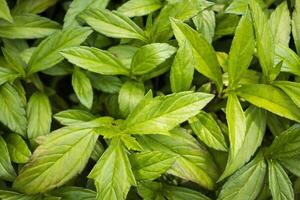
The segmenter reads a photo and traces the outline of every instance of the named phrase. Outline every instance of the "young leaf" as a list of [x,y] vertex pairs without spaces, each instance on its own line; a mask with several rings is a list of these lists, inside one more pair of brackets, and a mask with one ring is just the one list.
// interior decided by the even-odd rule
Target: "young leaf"
[[51,106],[47,95],[38,91],[31,96],[27,106],[27,114],[28,122],[27,131],[27,135],[29,139],[34,139],[38,137],[39,136],[48,134],[50,131],[51,126],[52,116]]
[[5,141],[1,135],[0,137],[0,148],[1,152],[0,157],[0,178],[4,180],[11,181],[15,180],[16,174],[12,165],[11,166],[11,162],[8,150],[7,145]]
[[58,0],[38,0],[40,1],[32,0],[18,0],[17,3],[14,8],[12,12],[13,12],[13,14],[27,13],[31,13],[36,14],[40,13],[44,11],[48,8],[54,5]]
[[136,0],[129,0],[129,1],[125,3],[120,7],[119,7],[117,11],[129,17],[140,16],[146,15],[151,13],[159,9],[162,5],[162,4],[160,0],[142,0],[144,1]]
[[287,2],[282,2],[275,10],[271,15],[270,20],[270,24],[273,37],[274,35],[274,39],[273,43],[280,43],[286,46],[290,45],[289,44],[291,29],[291,19],[289,13]]
[[89,109],[91,109],[93,102],[93,91],[91,83],[88,77],[86,76],[85,72],[81,71],[79,68],[75,68],[75,69],[72,75],[72,84],[74,91],[82,105],[83,105]]
[[228,199],[237,200],[246,199],[251,200],[255,200],[263,186],[264,181],[267,167],[263,157],[260,153],[255,159],[235,173],[234,175],[229,178],[227,182],[223,185],[222,189],[218,197],[218,200],[223,200]]
[[38,46],[34,51],[29,61],[28,66],[28,74],[32,73],[47,69],[52,67],[56,64],[63,60],[63,56],[59,52],[64,49],[69,47],[78,46],[91,34],[91,30],[88,28],[84,28],[80,28],[66,29],[67,30],[60,31],[50,36],[41,42]]
[[136,107],[129,115],[125,121],[124,124],[123,130],[128,133],[135,134],[168,134],[168,131],[172,129],[181,123],[187,120],[191,117],[196,115],[213,97],[213,95],[204,93],[181,92],[165,96],[160,96],[153,98],[148,94],[146,96]]
[[57,130],[44,138],[43,139],[41,144],[34,152],[28,163],[23,167],[13,184],[13,188],[26,194],[34,194],[47,191],[64,184],[83,170],[95,145],[98,136],[92,129],[88,128],[84,129],[80,128],[65,127]]
[[224,136],[222,132],[217,123],[211,115],[203,111],[202,111],[197,115],[189,119],[189,123],[192,129],[199,139],[203,142],[208,146],[214,149],[222,151],[227,151],[228,149]]
[[294,40],[294,41],[298,54],[300,54],[300,3],[299,1],[295,1],[295,6],[294,11],[292,17],[292,33]]
[[127,117],[135,108],[143,98],[144,97],[144,93],[145,91],[143,83],[132,81],[128,81],[124,83],[119,93],[118,100],[121,113],[122,111],[123,116]]
[[229,94],[226,107],[226,117],[228,125],[229,132],[230,148],[230,156],[235,159],[236,154],[239,152],[242,147],[242,145],[244,142],[246,134],[246,119],[244,113],[244,112],[236,95],[234,94]]
[[27,122],[25,109],[21,98],[18,92],[14,87],[7,83],[0,86],[0,120],[3,124],[7,126],[13,131],[25,137],[26,133]]
[[[125,149],[119,138],[113,139],[108,148],[101,157],[90,173],[88,177],[94,179],[97,190],[97,200],[107,199],[108,200],[125,200],[128,192],[131,186],[136,184],[136,182],[132,171],[131,170],[131,166]],[[122,181],[118,180],[122,177]]]
[[19,75],[19,74],[12,70],[8,68],[0,67],[0,86],[5,83],[8,82],[10,82],[16,79]]
[[5,140],[7,144],[8,151],[10,155],[11,160],[16,163],[26,163],[31,155],[31,152],[28,147],[25,141],[23,140],[21,136],[17,135],[18,134],[10,133],[12,134],[8,134],[5,138]]
[[282,89],[293,101],[300,109],[300,83],[288,81],[276,81],[272,83],[274,84],[274,85]]
[[194,72],[194,63],[192,54],[192,50],[187,42],[185,42],[178,50],[172,65],[170,72],[170,80],[172,92],[177,92],[186,91],[190,89],[192,83]]
[[[125,146],[130,150],[138,151],[142,151],[143,149],[139,143],[137,141],[135,137],[125,134],[124,133],[121,137],[121,139]],[[118,132],[114,133],[117,134],[118,134]],[[112,137],[114,137],[113,135]]]
[[96,118],[93,115],[86,111],[82,110],[71,109],[69,110],[65,110],[55,114],[54,117],[57,120],[63,125],[67,126],[74,125],[78,124],[78,123],[90,121]]
[[153,44],[146,45],[142,47],[137,51],[133,57],[131,65],[131,73],[135,75],[140,75],[145,74],[151,71],[166,60],[168,58],[174,54],[176,50],[176,48],[170,45],[163,43],[151,43]]
[[112,12],[108,10],[104,9],[101,9],[91,8],[86,10],[82,13],[79,16],[89,25],[96,31],[106,36],[114,38],[125,38],[138,39],[142,41],[147,41],[147,39],[142,29],[126,16],[114,11]]
[[5,20],[7,20],[7,21],[12,23],[13,21],[13,19],[10,13],[9,7],[8,6],[6,0],[0,0],[0,18],[1,18]]
[[250,85],[245,85],[237,89],[236,91],[238,95],[258,107],[261,107],[271,112],[289,119],[300,122],[300,110],[294,103],[284,92],[277,88],[270,85],[262,84],[248,84]]
[[13,23],[8,22],[4,20],[0,20],[0,37],[12,39],[30,39],[41,38],[49,35],[53,33],[58,30],[59,30],[60,27],[58,23],[48,19],[48,18],[37,16],[39,15],[29,14],[21,14],[23,15],[18,15],[14,16],[13,21],[14,19]]
[[269,187],[271,191],[273,199],[276,200],[294,200],[294,194],[291,181],[290,180],[288,176],[282,167],[278,162],[274,160],[270,160],[268,163],[269,179]]
[[238,151],[235,157],[232,157],[229,155],[225,170],[224,171],[219,179],[219,181],[224,179],[232,174],[250,160],[251,156],[253,156],[257,149],[261,144],[263,139],[266,128],[266,111],[262,109],[258,108],[254,106],[250,106],[245,112],[246,124],[246,129],[245,138],[242,144],[242,148]]
[[228,71],[229,83],[229,87],[235,87],[239,82],[243,75],[247,69],[251,61],[255,46],[254,34],[253,33],[251,17],[249,11],[247,11],[241,19],[238,26],[237,27],[233,41],[231,47],[228,59]]
[[112,54],[107,51],[102,50],[92,47],[86,47],[83,46],[79,47],[74,47],[63,50],[61,53],[68,61],[80,67],[89,71],[101,74],[108,75],[129,75],[129,70]]
[[188,42],[192,49],[192,54],[194,59],[195,65],[196,70],[198,71],[215,82],[219,91],[221,91],[223,86],[222,82],[222,78],[221,71],[215,52],[213,48],[209,43],[201,34],[194,30],[192,28],[176,19],[172,18],[171,23],[173,30],[175,36],[181,47],[184,42]]
[[287,72],[300,76],[300,58],[294,51],[287,47],[281,44],[277,44],[275,54],[276,52],[275,58],[275,62],[278,63],[282,61],[281,71],[286,72]]
[[161,176],[160,175],[164,173],[172,166],[176,159],[176,156],[162,152],[158,151],[145,151],[145,152],[133,154],[129,157],[132,167],[132,169],[134,173],[137,180],[152,180],[156,179]]
[[201,145],[184,129],[175,129],[171,131],[172,136],[159,135],[137,136],[138,141],[142,146],[146,150],[159,151],[173,155],[177,157],[176,161],[168,171],[171,174],[196,183],[208,189],[212,190],[214,187],[215,181],[218,177],[218,171],[216,166],[209,152]]
[[213,10],[206,9],[206,10],[201,11],[197,16],[193,17],[193,23],[195,24],[197,31],[201,33],[206,39],[209,43],[211,43],[213,39],[214,36],[216,23],[215,14]]

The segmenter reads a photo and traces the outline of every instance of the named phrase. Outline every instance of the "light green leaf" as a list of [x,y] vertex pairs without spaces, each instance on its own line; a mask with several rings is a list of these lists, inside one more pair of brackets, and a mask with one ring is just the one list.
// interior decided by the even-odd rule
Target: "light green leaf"
[[83,46],[79,47],[74,47],[63,50],[61,53],[68,61],[82,68],[90,71],[93,72],[106,75],[129,75],[129,70],[112,54],[107,51],[102,50],[92,47],[86,47]]
[[163,195],[163,186],[161,182],[143,181],[142,182],[138,182],[137,189],[138,194],[145,200],[165,200],[164,196]]
[[131,70],[132,74],[136,75],[140,75],[145,74],[151,71],[166,60],[168,58],[174,54],[176,50],[176,48],[168,44],[164,43],[151,43],[153,44],[146,45],[140,48],[135,54],[132,59],[131,68]]
[[73,0],[70,5],[68,9],[64,18],[64,23],[63,28],[74,27],[80,26],[78,25],[80,24],[76,19],[77,15],[78,15],[86,9],[89,8],[100,8],[104,9],[106,7],[110,0],[84,0],[86,1],[78,0]]
[[82,28],[65,29],[67,30],[60,31],[54,34],[42,41],[34,51],[29,61],[28,66],[28,73],[32,73],[47,69],[52,67],[56,64],[63,60],[63,56],[59,52],[64,49],[75,46],[79,46],[92,32],[89,28],[85,28],[81,27]]
[[55,119],[61,123],[61,124],[66,126],[75,125],[79,123],[84,122],[90,121],[96,118],[93,115],[88,112],[83,110],[69,109],[70,110],[65,110],[55,114],[54,117]]
[[186,91],[190,89],[192,83],[194,72],[194,60],[192,54],[192,50],[187,42],[185,42],[178,50],[172,65],[170,72],[170,81],[172,92],[177,92]]
[[223,86],[222,83],[222,78],[221,69],[218,62],[216,54],[213,48],[205,38],[201,34],[194,30],[192,28],[176,19],[172,18],[171,23],[175,37],[181,47],[186,40],[190,45],[192,49],[192,54],[194,59],[195,65],[196,70],[198,71],[215,82],[219,91],[221,91]]
[[7,83],[5,84],[0,86],[0,120],[3,124],[7,126],[13,131],[24,136],[26,135],[26,129],[27,125],[26,114],[24,106],[21,97],[16,89],[12,86]]
[[31,96],[27,106],[27,114],[28,122],[27,131],[27,135],[29,139],[34,139],[38,137],[39,136],[48,134],[50,131],[52,119],[52,114],[51,107],[48,96],[45,94],[40,92],[36,92]]
[[17,73],[18,73],[23,76],[25,76],[25,70],[26,64],[19,55],[19,52],[17,52],[10,48],[2,48],[2,52],[3,54],[8,67]]
[[271,15],[270,20],[270,24],[273,37],[274,35],[274,39],[273,43],[280,43],[286,46],[288,46],[289,45],[291,29],[291,20],[288,7],[287,2],[283,2],[278,6],[277,6],[275,10]]
[[39,195],[27,195],[19,193],[14,191],[6,190],[0,190],[0,199],[7,200],[41,200],[41,196]]
[[33,194],[47,191],[62,185],[71,179],[83,170],[90,156],[96,142],[98,136],[92,129],[88,128],[84,129],[80,128],[65,127],[57,130],[40,140],[41,144],[34,152],[28,163],[22,168],[13,185],[13,188],[26,194]]
[[[15,180],[16,174],[12,165],[11,166],[11,162],[8,150],[7,145],[5,141],[1,135],[0,137],[0,148],[1,152],[0,157],[0,178],[4,180],[11,181]],[[1,194],[0,196],[1,198]]]
[[50,20],[47,18],[32,14],[21,14],[23,15],[18,15],[14,16],[13,21],[14,19],[13,23],[8,22],[3,20],[0,20],[0,37],[12,39],[32,39],[45,37],[53,33],[58,30],[59,30],[60,27],[58,23]]
[[37,0],[39,1],[33,0],[18,0],[17,3],[12,12],[15,14],[24,13],[32,13],[36,14],[40,13],[44,11],[55,4],[59,0]]
[[[125,134],[124,133],[121,137],[121,139],[125,146],[130,150],[138,151],[142,151],[143,149],[137,141],[135,137]],[[118,134],[118,132],[114,133],[117,134]]]
[[247,69],[251,62],[253,53],[254,53],[255,43],[252,25],[251,17],[249,11],[247,11],[241,19],[238,26],[237,27],[233,41],[231,46],[229,55],[228,60],[228,67],[229,87],[231,88],[236,86],[239,82],[242,77],[245,73]]
[[159,151],[173,155],[177,157],[177,158],[171,169],[168,170],[168,173],[179,177],[196,183],[208,189],[212,190],[215,186],[215,182],[219,175],[216,165],[213,160],[209,152],[201,145],[184,129],[173,129],[170,136],[161,135],[137,136],[138,141],[142,146],[146,150]]
[[95,200],[96,196],[96,192],[95,192],[92,190],[84,188],[72,186],[66,186],[59,188],[50,193],[60,197],[64,200],[72,200],[76,199],[77,200]]
[[85,73],[78,68],[75,68],[75,69],[72,75],[72,85],[76,95],[81,103],[83,105],[89,109],[91,109],[93,102],[93,91],[91,83],[89,79]]
[[300,135],[299,137],[300,126],[299,124],[295,124],[285,131],[280,135],[275,138],[271,146],[267,149],[266,153],[266,157],[267,156],[273,159],[285,159],[290,158],[296,156],[300,154]]
[[232,174],[250,160],[251,156],[253,156],[257,149],[261,144],[263,139],[266,128],[266,111],[262,109],[258,108],[254,106],[250,106],[245,112],[246,122],[246,131],[245,138],[242,144],[242,146],[235,156],[236,157],[232,157],[229,155],[225,170],[224,171],[219,179],[219,181],[223,180],[224,179]]
[[269,179],[269,187],[271,191],[272,197],[275,200],[294,200],[294,193],[293,191],[292,184],[288,176],[282,167],[278,162],[274,160],[270,160],[268,163]]
[[[119,138],[113,139],[108,148],[101,157],[90,173],[88,177],[94,179],[97,190],[97,200],[101,200],[105,199],[110,200],[125,200],[128,192],[131,186],[136,184],[136,182],[132,171],[131,170],[131,166],[125,149]],[[122,181],[119,179],[122,178]]]
[[268,19],[266,15],[263,11],[261,7],[256,1],[257,0],[250,0],[250,8],[252,16],[254,29],[255,31],[256,39],[257,53],[264,77],[265,81],[270,80],[270,75],[273,69],[274,62],[275,48],[274,38],[272,34],[271,27],[269,23]]
[[10,156],[11,160],[16,163],[26,163],[31,155],[31,152],[28,147],[26,143],[22,138],[22,137],[16,134],[13,133],[6,135],[5,139]]
[[164,185],[163,189],[164,191],[164,193],[167,198],[167,199],[174,200],[209,200],[211,199],[207,197],[201,193],[197,191],[189,189],[189,188],[174,186],[168,185]]
[[13,19],[10,13],[9,7],[8,6],[6,0],[0,0],[0,18],[1,18],[5,20],[7,20],[7,21],[12,23],[13,21]]
[[280,116],[296,121],[300,122],[300,110],[294,103],[284,92],[277,88],[273,86],[264,84],[248,84],[250,85],[245,85],[237,89],[236,91],[238,95],[258,107],[264,108],[265,109]]
[[134,55],[139,48],[134,46],[126,45],[116,45],[118,46],[113,46],[108,49],[108,51],[114,55],[129,69],[131,65],[132,59]]
[[165,96],[159,96],[152,99],[152,94],[148,93],[145,97],[128,116],[124,123],[124,127],[122,127],[125,132],[133,134],[166,134],[172,129],[181,123],[187,120],[191,117],[196,115],[213,97],[213,95],[204,93],[181,92]]
[[162,175],[164,173],[172,166],[176,159],[176,156],[166,153],[158,151],[145,151],[145,152],[133,154],[129,156],[132,167],[132,169],[134,173],[137,180],[152,180],[156,179]]
[[134,81],[128,81],[123,84],[119,93],[118,100],[121,113],[122,111],[123,116],[127,117],[135,108],[143,98],[144,97],[145,89],[143,83]]
[[211,43],[213,39],[214,36],[216,23],[215,14],[213,10],[205,9],[197,15],[198,16],[193,17],[193,23],[195,24],[197,31],[201,33],[206,39],[209,43]]
[[282,89],[293,101],[300,109],[300,83],[296,82],[286,81],[274,81],[273,84],[278,87]]
[[275,63],[278,63],[282,61],[281,71],[286,72],[287,72],[300,76],[300,57],[292,50],[288,47],[285,46],[281,44],[277,44],[279,45],[276,45],[276,49],[275,54],[276,52],[275,59]]
[[300,176],[300,164],[299,166],[300,159],[300,155],[297,155],[293,157],[283,158],[282,158],[277,161],[287,169],[298,177]]
[[112,12],[108,10],[104,9],[101,9],[91,8],[86,10],[82,13],[79,16],[89,25],[96,31],[106,36],[114,38],[125,38],[138,39],[143,41],[147,41],[147,39],[142,29],[132,21],[132,20],[125,16],[119,13],[114,11]]
[[211,115],[203,111],[202,111],[197,115],[189,119],[189,123],[192,129],[199,139],[203,142],[208,146],[214,149],[222,151],[227,151],[228,149],[224,136],[220,128],[217,123]]
[[218,200],[225,200],[229,199],[234,200],[240,200],[244,199],[251,200],[255,200],[262,188],[263,187],[266,171],[267,166],[261,153],[256,158],[238,171],[232,176],[231,176],[223,186],[221,191],[218,197]]
[[94,88],[103,92],[113,94],[118,93],[123,83],[122,82],[117,76],[102,75],[93,73],[90,73],[88,74]]
[[294,11],[292,15],[292,33],[294,41],[298,54],[300,54],[300,3],[299,1],[295,1],[295,6]]
[[0,67],[0,86],[5,83],[8,82],[10,82],[17,78],[19,75],[19,74],[12,70],[8,68]]
[[246,133],[246,119],[244,113],[244,112],[239,101],[239,100],[235,94],[229,94],[227,101],[226,110],[226,117],[229,131],[230,149],[230,157],[235,158],[237,154],[240,150],[241,149],[245,139]]
[[117,9],[117,11],[129,17],[140,16],[146,15],[151,13],[159,9],[162,5],[161,1],[159,0],[142,0],[144,1],[136,0],[129,0],[129,1],[125,3]]

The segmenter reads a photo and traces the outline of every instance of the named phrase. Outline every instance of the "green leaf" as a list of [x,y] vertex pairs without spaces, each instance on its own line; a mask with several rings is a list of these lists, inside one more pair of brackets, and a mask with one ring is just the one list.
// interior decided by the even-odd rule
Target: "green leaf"
[[238,95],[258,107],[264,108],[265,109],[280,116],[296,121],[300,122],[300,110],[294,103],[284,92],[277,88],[270,85],[262,84],[248,84],[250,85],[245,85],[237,89],[236,91]]
[[123,116],[127,117],[135,108],[143,98],[144,97],[144,93],[145,91],[143,83],[139,82],[132,81],[128,81],[123,84],[119,93],[118,100],[121,113],[122,111]]
[[5,84],[0,86],[0,120],[4,125],[8,126],[11,130],[24,136],[26,135],[26,129],[27,125],[26,114],[24,106],[21,97],[16,89],[12,86],[7,83]]
[[132,167],[132,169],[134,173],[137,180],[152,180],[156,179],[162,175],[164,173],[172,166],[176,159],[176,156],[166,153],[158,151],[145,151],[145,152],[133,154],[129,156]]
[[90,73],[88,74],[91,81],[92,85],[94,88],[103,92],[112,94],[117,93],[119,92],[121,87],[123,83],[122,82],[117,76],[113,76],[103,75],[92,73]]
[[146,15],[151,13],[159,9],[162,5],[161,1],[159,0],[142,0],[144,1],[136,0],[129,0],[129,1],[125,3],[117,9],[117,11],[129,17],[140,16]]
[[[11,166],[11,162],[8,150],[7,145],[5,141],[1,135],[0,137],[0,148],[1,152],[0,157],[0,178],[4,180],[11,181],[15,180],[16,174],[12,165]],[[1,198],[1,194],[0,196]]]
[[294,51],[287,47],[281,44],[277,44],[279,45],[276,45],[276,49],[275,54],[276,52],[275,58],[275,62],[278,63],[282,61],[281,71],[286,72],[287,72],[300,76],[300,58]]
[[283,159],[290,158],[296,156],[300,154],[300,135],[299,137],[300,126],[299,124],[295,124],[285,131],[280,135],[275,138],[271,146],[267,149],[266,153],[266,157],[267,156],[273,159]]
[[215,185],[215,181],[218,177],[218,171],[216,165],[213,160],[209,152],[201,145],[184,129],[175,129],[171,131],[171,136],[157,135],[137,136],[138,141],[142,146],[146,150],[156,151],[160,151],[166,153],[176,156],[177,158],[171,169],[168,170],[168,173],[179,177],[196,183],[208,189],[212,190]]
[[232,158],[236,158],[235,157],[242,147],[243,144],[245,139],[246,133],[246,120],[244,112],[238,99],[236,95],[234,94],[229,94],[227,101],[226,110],[226,117],[228,125],[229,132],[230,148],[230,155]]
[[191,117],[196,115],[213,97],[213,95],[204,93],[181,92],[165,96],[159,96],[152,99],[152,94],[148,93],[145,97],[128,116],[124,123],[123,130],[128,133],[135,134],[166,134],[172,129],[181,123],[187,120]]
[[294,11],[292,15],[292,33],[294,41],[298,54],[300,54],[300,2],[296,1],[295,2],[295,6]]
[[237,200],[246,199],[251,200],[255,200],[263,186],[265,177],[266,171],[267,166],[261,153],[256,158],[238,171],[232,176],[231,176],[223,186],[221,191],[218,197],[218,200],[228,199]]
[[192,50],[187,42],[185,42],[178,50],[172,65],[170,72],[170,81],[172,92],[177,92],[186,91],[190,89],[192,83],[194,72],[194,63],[192,54]]
[[209,200],[211,199],[207,197],[201,193],[197,191],[189,189],[189,188],[174,186],[168,185],[164,185],[163,189],[166,197],[171,200],[171,199],[174,200]]
[[274,200],[294,200],[294,194],[291,181],[290,180],[288,176],[282,167],[278,162],[274,160],[270,160],[268,163],[269,179],[269,187],[271,191],[272,196]]
[[42,41],[34,51],[29,61],[28,66],[28,73],[32,73],[47,69],[52,67],[56,64],[63,60],[63,56],[59,52],[64,49],[69,47],[78,46],[91,34],[91,30],[88,28],[82,28],[78,28],[68,29],[61,31],[57,32],[49,37]]
[[266,128],[266,111],[263,110],[254,106],[250,106],[245,112],[246,124],[246,129],[245,138],[242,144],[242,146],[235,156],[236,157],[232,157],[229,155],[225,170],[224,171],[219,179],[219,181],[223,180],[224,179],[232,174],[250,160],[250,159],[254,154],[259,146],[261,145],[264,135]]
[[58,0],[38,0],[40,1],[32,0],[18,0],[16,5],[13,10],[14,15],[15,14],[24,13],[32,13],[36,14],[41,13],[47,9],[55,4]]
[[263,11],[261,7],[256,1],[257,0],[250,0],[250,8],[252,16],[256,39],[257,53],[264,77],[265,81],[270,80],[270,75],[273,69],[274,62],[275,48],[274,38],[273,37],[270,24],[266,15]]
[[221,91],[223,86],[222,82],[222,78],[221,69],[218,62],[216,54],[213,48],[205,38],[201,34],[194,30],[192,28],[176,19],[172,18],[171,23],[175,37],[181,47],[186,40],[190,45],[192,49],[192,54],[194,59],[195,65],[196,70],[198,71],[215,82],[219,91]]
[[176,48],[172,46],[165,43],[151,43],[153,44],[146,45],[142,47],[137,51],[133,57],[131,65],[131,70],[132,74],[136,75],[140,75],[145,74],[151,71],[166,60],[168,58],[174,54],[176,50]]
[[237,15],[224,13],[216,16],[216,21],[215,36],[212,40],[216,40],[224,36],[230,36],[234,34],[237,26],[240,20],[240,17],[238,16]]
[[16,52],[10,48],[2,48],[2,52],[3,54],[8,67],[17,73],[18,73],[23,76],[25,75],[25,72],[26,64],[20,57],[18,52]]
[[[142,151],[143,149],[137,141],[136,138],[126,134],[123,134],[121,137],[121,139],[125,146],[130,150],[138,151]],[[118,134],[118,132],[114,133],[117,134]],[[114,137],[113,135],[112,137]]]
[[25,141],[23,140],[21,136],[17,135],[18,134],[10,133],[12,134],[8,134],[5,138],[5,140],[7,144],[8,151],[10,155],[11,160],[16,163],[26,163],[31,155],[31,152],[28,147]]
[[[107,199],[108,200],[125,200],[128,192],[131,186],[136,184],[135,180],[126,151],[124,147],[119,138],[115,138],[117,139],[113,139],[108,148],[101,157],[90,173],[88,177],[94,179],[97,190],[97,200]],[[119,179],[122,178],[122,181]]]
[[282,158],[277,161],[287,169],[298,177],[300,176],[300,168],[299,163],[300,159],[300,155],[296,155],[296,156],[286,158]]
[[293,101],[300,109],[300,83],[288,81],[276,81],[272,83],[274,84],[274,85],[282,89]]
[[123,63],[126,68],[130,68],[132,60],[133,57],[136,52],[139,48],[134,46],[126,45],[116,45],[118,46],[113,46],[108,49],[108,51],[114,55]]
[[18,15],[14,16],[13,21],[14,19],[13,23],[8,22],[3,20],[0,20],[0,37],[12,39],[32,39],[45,37],[53,33],[59,29],[59,24],[47,18],[32,14],[21,14],[23,15]]
[[242,77],[245,73],[247,69],[251,62],[253,53],[254,53],[255,43],[252,25],[251,17],[249,11],[247,11],[241,19],[238,26],[237,27],[233,41],[231,46],[229,55],[228,60],[228,67],[229,87],[231,88],[236,86],[239,82]]
[[163,186],[161,182],[141,181],[143,182],[138,182],[137,189],[138,194],[145,200],[165,200],[164,196],[163,195]]
[[106,36],[114,38],[126,38],[137,39],[143,41],[147,41],[147,39],[142,29],[126,16],[124,16],[124,15],[114,11],[112,12],[108,10],[104,9],[99,9],[91,8],[86,10],[78,16],[80,16],[84,21],[96,31]]
[[5,20],[7,20],[7,21],[12,23],[13,21],[13,19],[10,13],[9,7],[8,6],[6,0],[0,0],[0,18],[1,18]]
[[12,70],[8,68],[0,67],[0,86],[5,83],[7,82],[11,82],[19,76],[19,74]]
[[214,149],[222,151],[227,151],[228,149],[224,136],[220,128],[217,123],[211,115],[203,111],[201,111],[198,115],[189,119],[189,123],[192,129],[199,139],[203,142],[208,146]]
[[93,102],[93,91],[91,83],[89,79],[85,73],[78,68],[75,68],[75,69],[72,75],[72,85],[76,95],[78,98],[81,104],[88,108],[89,109],[91,109]]
[[82,46],[80,47],[74,47],[63,50],[61,53],[69,62],[89,71],[101,74],[108,75],[129,75],[129,70],[112,54],[107,51],[102,50],[92,47],[86,47]]
[[78,123],[90,121],[96,118],[91,114],[88,112],[83,110],[69,109],[70,110],[65,110],[55,114],[54,117],[54,118],[58,121],[63,125],[68,126],[79,124]]
[[65,127],[55,131],[40,140],[41,144],[34,152],[28,163],[22,168],[13,185],[13,188],[26,194],[33,194],[47,191],[62,185],[74,177],[83,170],[90,156],[96,142],[98,136],[92,129],[88,128],[84,129],[80,128]]
[[213,39],[214,36],[216,23],[215,14],[213,10],[206,9],[199,13],[197,16],[193,17],[193,23],[195,24],[197,31],[201,33],[209,43],[211,43]]
[[0,190],[0,198],[4,200],[4,199],[7,200],[41,200],[41,196],[39,195],[27,195],[19,193],[14,191],[6,190]]
[[65,186],[57,189],[50,193],[62,198],[64,200],[75,200],[73,199],[80,200],[95,200],[96,196],[96,192],[93,191],[89,189],[79,187],[71,186]]
[[50,131],[52,119],[52,115],[51,106],[47,95],[38,91],[31,96],[27,106],[27,114],[28,122],[27,131],[27,135],[29,139],[34,139],[38,137],[39,136],[48,134]]
[[274,39],[273,43],[280,43],[286,46],[290,45],[289,44],[291,29],[291,20],[288,7],[287,2],[283,2],[278,6],[276,7],[275,11],[271,14],[270,21],[271,30],[274,37]]

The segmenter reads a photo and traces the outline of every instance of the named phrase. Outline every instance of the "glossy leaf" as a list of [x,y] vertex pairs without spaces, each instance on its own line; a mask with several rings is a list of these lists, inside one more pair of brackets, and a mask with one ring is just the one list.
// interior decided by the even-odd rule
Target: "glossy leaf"
[[138,16],[142,16],[153,12],[159,9],[162,5],[161,1],[159,0],[142,0],[144,1],[136,0],[130,0],[119,7],[117,11],[129,17]]
[[295,7],[294,11],[292,15],[292,32],[294,40],[294,41],[298,54],[300,53],[300,5],[299,1],[295,1]]
[[213,10],[205,9],[207,10],[204,10],[200,13],[197,16],[193,17],[193,21],[196,27],[197,31],[201,33],[206,39],[207,41],[211,43],[213,39],[215,31],[216,22],[215,18],[215,14]]
[[300,109],[300,83],[287,81],[277,81],[273,83],[276,86],[282,89],[293,101]]
[[22,137],[16,134],[12,133],[10,134],[8,134],[6,138],[5,136],[5,141],[6,141],[9,154],[12,161],[16,163],[26,163],[31,155],[31,152],[26,143],[22,138]]
[[48,8],[54,5],[57,1],[58,0],[41,0],[37,1],[33,0],[18,0],[16,5],[13,10],[14,15],[15,14],[24,13],[32,13],[36,14],[40,13],[44,11]]
[[90,121],[96,118],[93,115],[86,111],[82,110],[71,109],[69,110],[65,110],[55,114],[54,117],[57,120],[63,125],[69,126],[70,125],[75,125],[79,123],[84,122]]
[[294,51],[287,47],[281,44],[277,44],[279,45],[276,45],[276,51],[275,62],[277,63],[282,62],[281,71],[286,72],[287,72],[300,76],[300,58]]
[[8,150],[7,145],[5,141],[1,135],[0,137],[0,148],[1,152],[0,159],[0,178],[4,180],[11,181],[15,180],[16,174],[12,165],[11,166],[11,162]]

